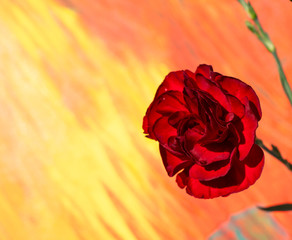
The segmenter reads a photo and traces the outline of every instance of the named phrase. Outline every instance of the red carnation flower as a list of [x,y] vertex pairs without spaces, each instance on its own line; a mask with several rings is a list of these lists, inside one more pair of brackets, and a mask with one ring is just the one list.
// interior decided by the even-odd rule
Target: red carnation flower
[[252,88],[238,79],[221,75],[213,71],[212,66],[200,65],[194,73],[188,70],[169,73],[158,89],[153,101],[147,111],[143,121],[143,128],[148,137],[159,142],[161,156],[168,175],[172,177],[177,173],[176,180],[178,185],[182,188],[186,187],[187,193],[198,198],[212,198],[224,196],[247,189],[251,185],[260,177],[264,163],[264,154],[260,147],[255,144],[255,131],[261,118],[261,110],[258,98]]

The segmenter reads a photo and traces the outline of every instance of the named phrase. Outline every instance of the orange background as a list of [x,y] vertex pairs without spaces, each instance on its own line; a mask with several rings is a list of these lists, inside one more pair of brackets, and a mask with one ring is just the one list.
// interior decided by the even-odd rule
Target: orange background
[[[64,239],[68,240],[83,239],[126,239],[205,239],[232,215],[255,205],[265,206],[285,202],[292,202],[291,186],[292,174],[279,162],[266,154],[266,164],[261,178],[250,189],[228,197],[209,200],[194,199],[177,187],[174,179],[168,177],[161,161],[157,142],[144,138],[141,127],[143,116],[158,86],[169,71],[184,69],[194,70],[202,63],[212,64],[215,71],[238,78],[253,86],[261,101],[263,116],[257,134],[267,144],[273,143],[278,146],[282,154],[291,161],[292,130],[291,125],[292,109],[281,87],[275,63],[272,57],[244,25],[247,16],[237,1],[218,0],[97,0],[24,0],[0,1],[0,219],[0,239],[19,239],[39,240]],[[290,30],[292,2],[260,0],[252,2],[264,27],[276,45],[288,79],[292,80],[292,34]],[[292,236],[291,212],[271,214],[288,234]]]

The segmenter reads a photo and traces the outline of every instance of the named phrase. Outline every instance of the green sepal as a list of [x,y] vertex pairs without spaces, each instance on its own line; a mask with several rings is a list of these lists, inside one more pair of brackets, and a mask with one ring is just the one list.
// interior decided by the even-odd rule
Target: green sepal
[[260,209],[264,211],[291,211],[292,209],[292,204],[286,203],[287,204],[273,205],[275,206],[265,207],[257,207]]
[[252,33],[257,34],[257,30],[255,26],[250,22],[249,21],[245,21],[245,23],[247,27]]

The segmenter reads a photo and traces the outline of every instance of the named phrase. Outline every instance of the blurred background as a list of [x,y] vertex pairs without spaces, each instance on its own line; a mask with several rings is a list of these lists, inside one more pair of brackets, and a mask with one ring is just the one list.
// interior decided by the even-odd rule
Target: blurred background
[[[245,27],[246,14],[237,1],[223,0],[147,0],[42,0],[0,0],[0,224],[0,240],[50,240],[54,239],[71,240],[91,239],[106,240],[118,239],[129,240],[183,239],[290,239],[292,235],[292,212],[264,213],[256,210],[255,206],[266,206],[292,201],[291,185],[292,174],[277,160],[266,154],[266,162],[261,178],[248,190],[222,198],[207,200],[195,199],[179,189],[174,179],[167,176],[159,154],[157,142],[144,137],[142,129],[142,119],[158,87],[168,72],[176,70],[187,69],[194,71],[200,63],[212,64],[215,71],[241,79],[252,86],[260,98],[263,114],[258,130],[258,136],[268,145],[272,143],[278,146],[283,156],[292,161],[292,109],[282,89],[274,60],[258,40]],[[277,48],[290,84],[292,77],[292,33],[290,28],[292,3],[287,1],[254,0],[253,4],[265,29],[269,33]]]

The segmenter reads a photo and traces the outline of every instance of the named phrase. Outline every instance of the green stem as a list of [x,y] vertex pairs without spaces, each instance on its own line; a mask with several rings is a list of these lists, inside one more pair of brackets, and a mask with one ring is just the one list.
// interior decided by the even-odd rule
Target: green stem
[[257,26],[259,30],[262,34],[266,34],[261,25],[257,17],[255,20],[254,18],[254,22],[256,26]]
[[246,23],[247,26],[250,31],[257,36],[260,41],[262,42],[269,52],[271,52],[277,64],[278,70],[280,76],[280,80],[285,93],[289,100],[291,105],[292,105],[292,93],[291,88],[284,73],[282,65],[277,53],[276,49],[268,34],[265,32],[260,23],[258,19],[257,15],[250,2],[246,2],[245,0],[238,0],[238,1],[243,7],[254,23],[254,26],[251,22]]
[[275,50],[272,53],[275,59],[277,64],[280,77],[281,83],[288,98],[292,106],[292,92],[289,84],[284,73],[282,66],[277,53],[275,48]]
[[258,139],[256,139],[256,144],[260,146],[262,148],[267,152],[276,158],[281,162],[291,171],[292,171],[292,164],[282,157],[281,153],[280,152],[276,146],[272,145],[272,149],[270,149],[266,146],[264,145],[262,140]]

